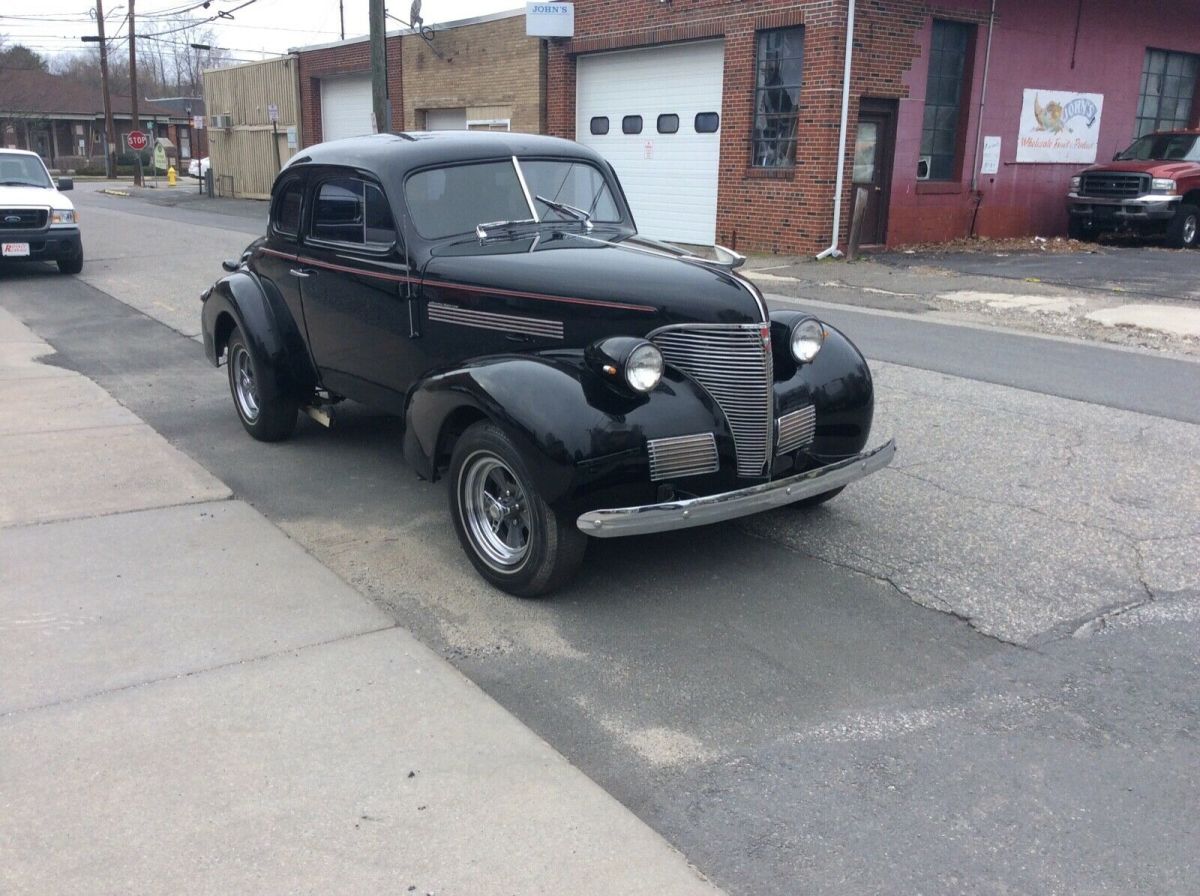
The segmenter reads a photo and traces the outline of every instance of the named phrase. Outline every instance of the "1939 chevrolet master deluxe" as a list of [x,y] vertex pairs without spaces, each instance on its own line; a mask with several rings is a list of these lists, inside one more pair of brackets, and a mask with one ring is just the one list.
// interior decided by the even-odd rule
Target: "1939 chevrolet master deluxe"
[[451,517],[466,553],[482,576],[508,592],[529,597],[555,589],[578,568],[589,537],[629,536],[726,520],[782,504],[817,504],[892,460],[892,441],[864,453],[873,415],[873,384],[865,359],[842,333],[799,311],[769,311],[756,287],[734,271],[741,257],[719,248],[715,262],[639,236],[613,168],[593,151],[563,139],[500,133],[427,133],[364,137],[310,147],[288,162],[275,181],[267,230],[203,297],[203,338],[209,361],[226,359],[233,404],[246,431],[264,442],[289,437],[301,408],[327,422],[329,406],[345,397],[404,416],[406,456],[420,477],[448,479]]

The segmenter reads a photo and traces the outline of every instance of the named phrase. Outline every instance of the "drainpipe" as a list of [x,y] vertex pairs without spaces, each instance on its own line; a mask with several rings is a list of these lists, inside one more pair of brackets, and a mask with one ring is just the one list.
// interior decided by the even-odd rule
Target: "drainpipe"
[[848,121],[848,112],[850,96],[850,84],[855,14],[855,0],[848,0],[848,12],[843,80],[842,105],[840,121],[840,132],[833,216],[831,245],[815,257],[819,260],[828,257],[841,257],[842,253],[837,248],[840,229],[841,207],[844,176]]
[[994,24],[996,13],[997,0],[992,0],[989,20],[981,94],[977,124],[976,140],[971,188],[971,192],[977,192],[978,184],[979,162],[983,132],[982,129],[987,90]]

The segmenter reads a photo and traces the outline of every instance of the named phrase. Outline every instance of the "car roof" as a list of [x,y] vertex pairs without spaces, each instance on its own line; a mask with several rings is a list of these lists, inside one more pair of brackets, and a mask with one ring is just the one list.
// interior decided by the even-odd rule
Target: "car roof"
[[401,176],[414,169],[440,163],[452,163],[517,156],[543,155],[574,157],[603,164],[602,156],[592,150],[572,141],[554,137],[512,132],[454,131],[436,131],[370,135],[322,143],[307,148],[291,159],[285,169],[306,164],[352,166],[372,172],[385,179]]

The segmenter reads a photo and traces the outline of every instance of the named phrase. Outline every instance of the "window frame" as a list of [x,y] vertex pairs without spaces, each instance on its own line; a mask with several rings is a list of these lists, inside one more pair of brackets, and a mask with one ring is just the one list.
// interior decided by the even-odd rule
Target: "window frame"
[[[302,239],[305,244],[351,251],[359,254],[377,257],[387,256],[403,246],[403,240],[395,206],[390,200],[381,183],[364,172],[350,169],[331,169],[310,177],[309,188],[306,192],[307,213],[302,209]],[[316,222],[316,209],[322,185],[335,180],[355,180],[365,187],[362,195],[363,225],[363,242],[355,243],[321,237],[313,232]],[[392,219],[394,238],[389,244],[366,241],[367,220],[366,213],[366,186],[378,190],[387,206]]]
[[[1189,129],[1196,118],[1200,104],[1200,54],[1146,46],[1140,78],[1138,101],[1134,122],[1134,139],[1159,131]],[[1191,85],[1191,100],[1182,122],[1172,116],[1170,124],[1164,125],[1162,114],[1162,101],[1164,97],[1163,82],[1169,77],[1182,77],[1167,72],[1173,56],[1183,64],[1191,60],[1194,69]],[[1145,104],[1150,95],[1146,92],[1152,77],[1159,80],[1159,90],[1155,95],[1157,109],[1152,117],[1144,114]],[[1163,61],[1163,72],[1155,73],[1150,72],[1152,54],[1161,54],[1165,57]],[[1152,121],[1152,126],[1144,129],[1142,124],[1147,121]],[[1174,94],[1171,99],[1178,100],[1182,94]]]
[[[304,174],[297,174],[284,181],[280,188],[272,198],[270,210],[270,227],[272,234],[276,235],[288,242],[299,243],[305,230],[305,213],[308,207],[308,186]],[[277,214],[278,207],[282,200],[284,195],[292,185],[299,185],[301,197],[300,214],[296,232],[292,233],[282,229],[278,225],[279,218]]]
[[[923,105],[923,118],[921,136],[918,152],[918,162],[921,157],[930,156],[930,176],[921,182],[942,184],[960,182],[962,178],[974,78],[975,51],[978,40],[978,29],[975,23],[935,17],[931,19],[929,61],[927,68],[926,93]],[[947,153],[925,152],[926,129],[924,119],[930,106],[930,85],[934,78],[935,52],[939,53],[936,63],[940,65],[943,61],[940,48],[934,49],[934,33],[939,24],[961,30],[964,37],[962,68],[959,76],[954,137],[954,148],[949,171],[945,176],[935,176],[934,156],[946,157]],[[952,107],[945,103],[933,103],[934,109],[947,109]],[[933,133],[938,131],[935,125]]]
[[[801,95],[803,88],[807,37],[805,27],[801,25],[755,31],[754,78],[753,101],[749,136],[750,142],[750,161],[752,169],[766,171],[793,171],[796,167],[799,144],[799,128],[802,108]],[[771,35],[782,34],[786,32],[796,33],[799,37],[799,54],[772,60],[776,64],[786,60],[799,60],[799,80],[796,84],[783,83],[767,85],[762,82],[768,61],[763,59],[767,41]],[[795,91],[795,99],[790,113],[770,112],[761,112],[763,120],[791,118],[791,138],[760,136],[758,123],[764,99],[770,92],[778,92],[788,96],[791,101],[790,91]],[[792,145],[789,156],[781,163],[777,155],[775,163],[767,163],[766,147],[788,144]]]

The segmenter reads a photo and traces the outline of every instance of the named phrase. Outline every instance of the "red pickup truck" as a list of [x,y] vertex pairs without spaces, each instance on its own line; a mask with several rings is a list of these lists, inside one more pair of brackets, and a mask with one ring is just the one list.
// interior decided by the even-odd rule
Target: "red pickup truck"
[[1116,155],[1112,163],[1092,166],[1072,178],[1068,196],[1069,234],[1074,239],[1093,240],[1102,232],[1129,231],[1145,234],[1165,234],[1168,244],[1178,248],[1195,246],[1200,236],[1200,130],[1177,130],[1148,134],[1137,139],[1130,147]]

